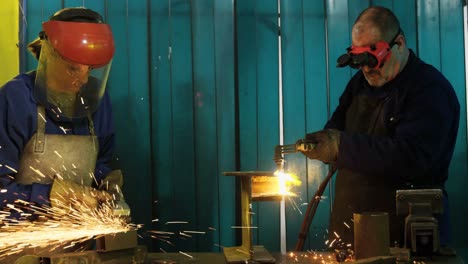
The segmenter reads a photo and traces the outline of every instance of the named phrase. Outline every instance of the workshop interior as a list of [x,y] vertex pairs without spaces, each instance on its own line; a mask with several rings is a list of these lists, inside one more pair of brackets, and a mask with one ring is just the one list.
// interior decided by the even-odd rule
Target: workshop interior
[[[131,229],[115,234],[96,235],[96,249],[89,252],[61,253],[45,255],[31,263],[119,263],[111,258],[124,258],[118,252],[126,252],[130,263],[196,263],[197,253],[215,253],[228,263],[274,263],[280,259],[306,258],[296,252],[317,256],[317,252],[329,252],[333,261],[342,261],[356,253],[362,259],[381,256],[366,263],[408,263],[415,256],[432,258],[440,249],[436,214],[442,213],[441,189],[399,190],[391,199],[396,200],[397,212],[405,218],[405,245],[394,245],[388,238],[388,219],[383,212],[354,216],[355,252],[330,250],[328,226],[334,193],[334,167],[305,157],[300,152],[314,147],[298,140],[308,133],[322,129],[337,105],[340,96],[356,69],[336,67],[336,61],[351,42],[351,29],[356,18],[363,9],[375,5],[387,7],[398,16],[409,47],[421,58],[441,71],[454,87],[460,104],[460,124],[446,188],[450,199],[453,255],[462,262],[468,260],[468,226],[465,220],[468,178],[467,103],[467,21],[465,0],[256,0],[2,0],[0,54],[2,62],[1,85],[18,74],[37,68],[37,61],[27,50],[27,44],[37,38],[43,22],[61,8],[82,6],[97,11],[111,27],[115,43],[115,54],[106,84],[113,109],[117,151],[111,165],[122,172],[124,181],[122,189],[130,212]],[[294,181],[286,194],[277,188],[283,174],[293,175]],[[369,233],[381,234],[375,242],[370,242]],[[307,262],[280,262],[285,263],[314,263],[311,257]],[[89,262],[71,262],[72,259],[85,259]]]

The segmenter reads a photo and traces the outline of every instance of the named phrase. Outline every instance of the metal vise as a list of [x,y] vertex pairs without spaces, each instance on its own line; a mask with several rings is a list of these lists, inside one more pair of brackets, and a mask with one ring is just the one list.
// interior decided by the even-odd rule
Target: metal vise
[[438,222],[434,215],[443,213],[443,194],[441,189],[412,189],[410,190],[397,190],[396,195],[396,209],[398,215],[408,215],[405,219],[404,239],[405,237],[404,247],[411,250],[412,255],[428,257],[439,251],[440,246]]

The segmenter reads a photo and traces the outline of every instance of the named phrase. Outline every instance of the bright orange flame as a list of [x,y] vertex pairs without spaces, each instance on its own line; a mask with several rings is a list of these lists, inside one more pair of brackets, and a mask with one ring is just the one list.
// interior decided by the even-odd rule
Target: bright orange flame
[[290,191],[293,186],[299,186],[301,185],[301,181],[299,179],[295,174],[282,172],[283,171],[275,171],[274,176],[275,174],[278,178],[279,192],[281,195],[290,196],[296,196],[296,194]]

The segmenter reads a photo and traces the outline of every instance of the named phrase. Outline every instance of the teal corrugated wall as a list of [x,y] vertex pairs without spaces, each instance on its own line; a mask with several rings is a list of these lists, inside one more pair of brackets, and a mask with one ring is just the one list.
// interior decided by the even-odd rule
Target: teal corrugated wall
[[[409,46],[424,60],[440,69],[455,87],[462,107],[459,135],[448,181],[454,231],[454,246],[467,258],[468,234],[464,219],[465,188],[468,184],[467,169],[466,106],[462,0],[382,0],[378,1],[334,0],[313,1],[305,0],[265,0],[261,1],[239,0],[148,0],[50,1],[25,1],[27,42],[35,38],[40,29],[40,23],[61,7],[84,5],[102,13],[113,28],[117,49],[109,81],[109,90],[113,101],[118,145],[115,164],[124,170],[126,183],[124,190],[133,211],[133,222],[146,225],[142,230],[176,231],[181,230],[204,231],[191,237],[173,235],[168,243],[162,239],[148,238],[146,232],[141,232],[152,250],[217,251],[222,247],[236,245],[236,231],[230,227],[236,225],[236,182],[234,178],[221,176],[223,171],[274,170],[273,151],[283,134],[284,144],[293,143],[304,134],[321,128],[337,104],[338,98],[354,70],[335,68],[336,59],[350,43],[350,29],[360,11],[370,5],[383,5],[393,10],[400,19]],[[294,247],[307,203],[324,177],[327,169],[323,164],[305,159],[300,155],[287,155],[287,169],[296,172],[303,184],[296,189],[299,196],[286,202],[287,250]],[[280,207],[278,202],[258,202],[253,204],[254,243],[264,245],[271,251],[279,251]],[[333,189],[329,188],[313,222],[305,249],[323,249]],[[31,56],[26,57],[26,70],[33,69],[37,63]],[[277,42],[279,23],[281,27],[281,43]],[[187,222],[180,224],[166,224],[172,221]],[[283,111],[280,115],[280,97]]]

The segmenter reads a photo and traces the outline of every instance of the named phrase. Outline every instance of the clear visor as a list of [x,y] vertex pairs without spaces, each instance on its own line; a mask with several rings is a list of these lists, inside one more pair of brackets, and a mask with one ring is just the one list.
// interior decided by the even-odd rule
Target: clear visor
[[93,68],[90,66],[71,62],[63,58],[49,45],[47,41],[42,41],[42,47],[35,80],[34,95],[35,99],[57,115],[69,118],[76,118],[88,116],[96,110],[104,93],[110,69],[111,62],[99,68]]

